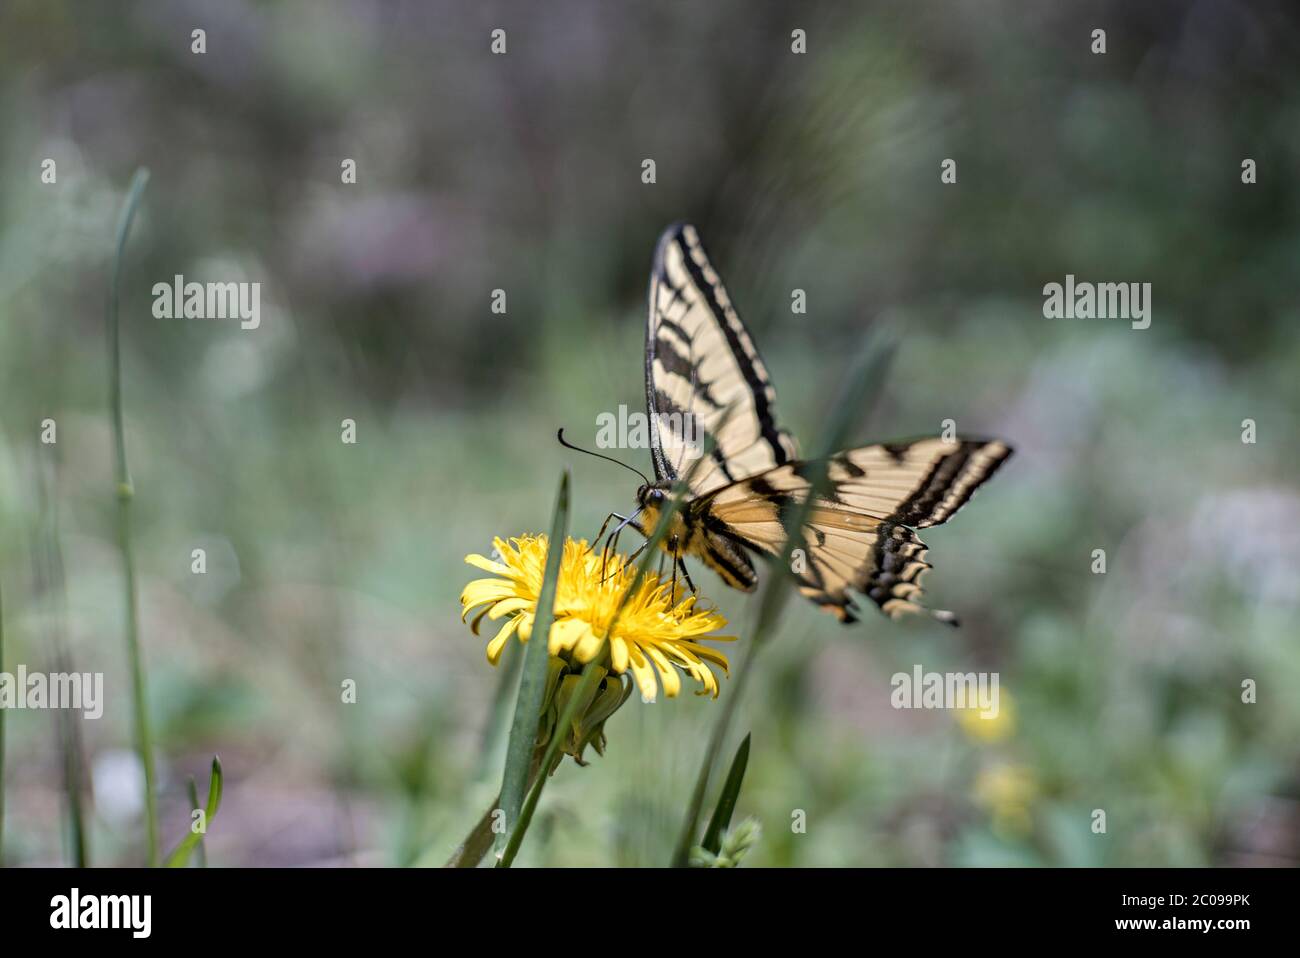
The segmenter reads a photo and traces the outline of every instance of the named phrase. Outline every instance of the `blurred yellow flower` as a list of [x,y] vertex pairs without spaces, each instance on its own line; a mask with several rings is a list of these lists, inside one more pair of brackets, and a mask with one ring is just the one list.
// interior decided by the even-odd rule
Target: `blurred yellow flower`
[[1032,828],[1031,808],[1038,795],[1038,785],[1032,770],[1025,766],[1016,764],[1000,763],[981,770],[974,785],[973,792],[976,801],[990,812],[995,831],[1022,836]]
[[1016,725],[1016,714],[1011,695],[1004,689],[999,689],[997,714],[986,716],[981,708],[977,705],[955,710],[955,718],[960,728],[970,739],[983,744],[992,744],[1008,738],[1014,733]]
[[[645,700],[655,700],[660,682],[668,698],[680,693],[682,673],[700,684],[697,694],[719,695],[719,687],[710,663],[727,672],[729,662],[720,652],[698,643],[699,639],[730,641],[736,637],[708,634],[726,625],[727,620],[713,609],[698,609],[695,597],[652,574],[646,574],[619,615],[609,643],[608,668],[614,674],[631,673]],[[622,556],[611,552],[605,560],[585,540],[566,540],[557,587],[554,624],[549,635],[549,654],[585,664],[597,656],[624,593],[635,579],[636,569]],[[471,625],[476,635],[482,619],[507,619],[487,645],[487,658],[494,666],[512,635],[525,642],[530,639],[545,567],[548,539],[546,535],[493,540],[500,562],[472,553],[464,561],[493,575],[468,583],[461,596],[463,621],[473,609],[483,607]]]

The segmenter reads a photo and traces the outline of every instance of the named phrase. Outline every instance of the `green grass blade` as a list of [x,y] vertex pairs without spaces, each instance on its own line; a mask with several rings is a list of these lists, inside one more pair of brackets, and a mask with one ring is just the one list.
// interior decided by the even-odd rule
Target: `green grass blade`
[[[570,479],[567,469],[562,475],[553,516],[544,576],[531,636],[524,649],[522,671],[513,720],[508,741],[499,808],[503,811],[508,832],[517,824],[529,782],[546,685],[548,659],[548,637],[553,622],[556,591],[569,521]],[[498,835],[496,844],[501,847],[506,843],[504,832]]]
[[[187,793],[192,811],[200,809],[196,783],[193,776],[189,776],[187,782]],[[206,851],[206,845],[201,839],[197,844],[195,850],[195,855],[198,867],[207,868]]]
[[182,868],[186,866],[194,849],[202,843],[207,830],[215,818],[221,802],[223,791],[223,771],[219,757],[213,756],[208,796],[204,812],[204,830],[197,832],[191,827],[190,831],[177,847],[167,858],[164,865],[169,868]]
[[750,673],[753,660],[772,633],[781,611],[792,590],[787,581],[793,550],[805,545],[802,530],[817,495],[825,491],[828,475],[827,456],[845,447],[854,424],[866,416],[874,405],[895,352],[893,341],[869,334],[847,378],[833,409],[829,426],[807,473],[810,484],[810,496],[786,518],[786,541],[780,558],[771,564],[769,580],[761,598],[757,622],[743,659],[736,668],[734,680],[726,697],[707,746],[671,860],[672,867],[687,867],[710,779]]
[[746,771],[750,750],[751,736],[747,734],[737,751],[718,801],[702,842],[703,847],[715,855],[720,852],[723,832],[729,827]]
[[109,336],[110,415],[114,438],[116,496],[118,504],[118,536],[124,571],[124,603],[126,610],[126,637],[131,677],[136,745],[143,772],[147,859],[150,867],[157,866],[159,853],[154,765],[144,669],[139,638],[139,619],[134,557],[131,534],[131,509],[133,490],[125,446],[121,376],[119,297],[121,267],[127,239],[142,193],[149,178],[148,170],[137,169],[118,220],[116,247],[107,305],[107,321]]

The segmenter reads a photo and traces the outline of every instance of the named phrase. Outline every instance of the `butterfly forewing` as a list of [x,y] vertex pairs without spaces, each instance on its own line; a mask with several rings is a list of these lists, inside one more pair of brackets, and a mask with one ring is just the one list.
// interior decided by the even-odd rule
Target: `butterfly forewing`
[[680,223],[667,229],[659,240],[650,281],[647,335],[646,382],[655,473],[658,480],[674,480],[686,473],[693,458],[708,455],[690,477],[690,491],[699,494],[790,461],[797,454],[793,438],[776,424],[774,413],[775,392],[766,367],[698,237],[694,227]]

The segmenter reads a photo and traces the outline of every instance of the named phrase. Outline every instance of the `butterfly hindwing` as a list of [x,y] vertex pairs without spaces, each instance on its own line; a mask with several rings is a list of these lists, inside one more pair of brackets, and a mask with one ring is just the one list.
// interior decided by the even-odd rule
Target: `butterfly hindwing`
[[[815,501],[804,530],[804,555],[794,568],[803,594],[847,623],[853,621],[852,592],[864,594],[892,618],[926,610],[920,603],[922,577],[929,568],[926,546],[912,529],[941,524],[952,516],[1012,452],[999,441],[929,439],[904,443],[867,446],[837,454],[828,463],[828,491]],[[781,554],[785,541],[785,518],[809,496],[811,470],[808,463],[791,462],[724,487],[692,505],[707,529],[745,547],[773,555]],[[938,618],[955,622],[950,613],[932,612]]]
[[650,283],[646,352],[646,389],[656,479],[672,481],[687,472],[695,455],[706,454],[710,457],[691,472],[688,484],[695,495],[791,461],[797,453],[793,438],[776,424],[774,411],[775,393],[766,366],[692,226],[678,223],[664,231],[657,246]]

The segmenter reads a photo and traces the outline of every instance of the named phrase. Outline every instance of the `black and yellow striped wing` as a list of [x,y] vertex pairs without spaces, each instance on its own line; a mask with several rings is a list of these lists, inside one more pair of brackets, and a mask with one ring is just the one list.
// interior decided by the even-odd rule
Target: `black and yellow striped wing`
[[[795,570],[803,594],[844,622],[854,622],[853,592],[867,596],[894,620],[907,613],[928,612],[941,620],[957,624],[951,613],[928,610],[921,603],[921,579],[928,570],[927,549],[914,530],[944,523],[970,498],[1013,452],[1001,441],[926,439],[903,443],[867,446],[834,455],[828,465],[829,491],[815,500],[804,533],[804,555],[796,557]],[[810,464],[790,462],[728,485],[690,504],[695,516],[710,532],[752,550],[779,556],[785,543],[784,516],[807,499],[810,489]]]
[[[774,412],[775,392],[763,360],[708,257],[693,226],[679,223],[666,229],[658,243],[650,281],[646,360],[646,387],[655,478],[670,481],[689,474],[690,490],[697,495],[788,462],[797,456],[794,439],[777,425]],[[702,455],[709,457],[692,470],[693,461]]]

